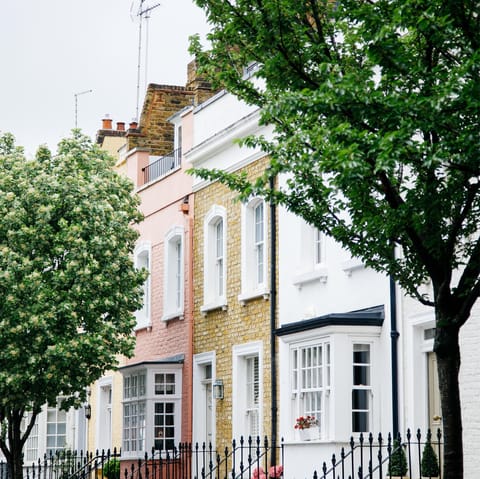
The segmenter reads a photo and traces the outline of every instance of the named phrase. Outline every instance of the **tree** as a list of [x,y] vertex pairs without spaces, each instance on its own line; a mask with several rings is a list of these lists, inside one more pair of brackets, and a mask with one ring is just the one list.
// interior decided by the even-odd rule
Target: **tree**
[[[13,478],[22,479],[22,449],[43,404],[57,404],[57,396],[63,396],[62,409],[80,405],[86,400],[86,387],[116,365],[118,354],[132,356],[135,338],[131,334],[134,324],[133,312],[141,306],[141,287],[146,273],[133,269],[132,252],[137,234],[132,224],[141,220],[130,182],[113,171],[113,160],[88,139],[75,130],[73,138],[62,140],[54,157],[44,146],[39,149],[35,159],[27,160],[9,133],[0,137],[0,297],[0,422],[1,428],[0,447],[6,457]],[[20,425],[28,412],[29,419],[23,431]]]
[[[198,171],[202,177],[221,180],[248,196],[251,192],[273,199],[328,234],[375,270],[389,274],[409,294],[435,309],[436,327],[434,347],[437,356],[445,443],[444,478],[463,477],[462,426],[458,379],[460,365],[459,330],[468,319],[480,292],[480,241],[478,235],[479,200],[480,36],[478,2],[471,0],[304,0],[195,0],[205,10],[212,30],[209,36],[209,51],[203,51],[198,38],[192,38],[191,47],[204,71],[220,86],[262,109],[261,123],[275,126],[274,139],[252,138],[245,140],[246,145],[260,145],[271,157],[270,168],[260,180],[250,185],[242,175],[231,176],[219,171]],[[268,176],[283,174],[287,183],[276,193],[268,189]],[[245,65],[257,65],[253,80],[243,75]]]

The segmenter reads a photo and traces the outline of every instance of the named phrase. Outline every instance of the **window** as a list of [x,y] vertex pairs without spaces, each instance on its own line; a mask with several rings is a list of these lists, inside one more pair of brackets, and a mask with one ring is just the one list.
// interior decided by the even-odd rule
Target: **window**
[[264,284],[265,278],[265,260],[264,255],[265,251],[264,212],[264,202],[259,202],[254,209],[254,220],[255,224],[254,233],[255,265],[255,284],[258,286]]
[[[31,462],[36,461],[41,456],[39,453],[39,436],[38,417],[31,431],[29,436],[26,441],[24,448],[25,462]],[[25,415],[23,422],[22,429],[22,433],[24,432],[32,417],[32,413],[30,412]]]
[[179,442],[181,437],[180,433],[181,419],[181,370],[166,366],[164,370],[157,367],[152,367],[129,373],[123,373],[124,386],[123,417],[123,450],[129,457],[138,457],[153,447],[158,450],[172,450]]
[[323,343],[296,347],[291,350],[292,372],[292,393],[294,413],[295,417],[310,415],[317,419],[319,427],[320,435],[325,437],[327,426],[330,391],[330,345],[327,341]]
[[146,374],[143,372],[124,376],[124,386],[123,425],[123,449],[127,452],[141,452],[145,450],[146,405]]
[[47,442],[47,446],[46,451],[47,455],[53,454],[56,452],[64,449],[66,444],[66,418],[67,414],[65,410],[60,410],[59,406],[48,406],[47,411],[47,434],[46,438]]
[[175,402],[168,400],[168,397],[174,397],[175,393],[175,374],[169,373],[160,373],[155,375],[155,395],[158,397],[163,397],[166,399],[161,402],[156,401],[154,405],[154,448],[158,450],[173,449],[175,445]]
[[165,257],[164,262],[165,266],[164,283],[164,309],[163,320],[168,320],[177,317],[183,316],[184,308],[184,250],[183,245],[184,231],[182,227],[174,227],[167,235],[165,239]]
[[243,206],[242,215],[242,291],[238,298],[242,302],[260,296],[265,296],[268,294],[267,283],[267,247],[266,249],[267,227],[265,205],[264,201],[258,198],[254,198],[247,204]]
[[215,295],[219,297],[224,296],[224,249],[223,245],[224,241],[223,224],[223,219],[218,219],[214,226],[214,233],[215,253],[214,257],[215,265],[215,283],[214,287]]
[[316,282],[324,283],[327,281],[328,273],[326,266],[325,253],[325,235],[318,229],[303,221],[299,229],[300,235],[300,239],[299,260],[297,272],[293,279],[293,283],[300,289],[306,284]]
[[323,252],[324,254],[324,236],[318,228],[312,228],[313,238],[313,266],[318,267],[324,263]]
[[150,325],[150,283],[151,261],[150,257],[151,255],[149,244],[144,243],[138,246],[135,252],[135,267],[139,269],[144,269],[148,271],[148,276],[145,280],[143,287],[143,305],[141,309],[137,310],[135,314],[137,321],[136,328],[139,329]]
[[260,386],[259,377],[259,359],[257,355],[246,358],[246,414],[248,425],[248,435],[254,437],[260,434],[259,425],[259,390]]
[[256,437],[262,435],[262,412],[263,408],[262,403],[263,391],[262,378],[261,373],[262,369],[262,342],[258,341],[248,343],[233,345],[233,358],[232,381],[233,396],[232,407],[232,424],[234,437]]
[[371,368],[370,345],[366,344],[353,344],[353,376],[352,399],[352,432],[368,432],[370,429],[371,389]]
[[224,208],[216,205],[211,208],[205,218],[204,225],[204,238],[205,242],[204,249],[204,304],[200,310],[205,313],[210,310],[226,307],[226,239],[227,235],[226,226],[226,212]]

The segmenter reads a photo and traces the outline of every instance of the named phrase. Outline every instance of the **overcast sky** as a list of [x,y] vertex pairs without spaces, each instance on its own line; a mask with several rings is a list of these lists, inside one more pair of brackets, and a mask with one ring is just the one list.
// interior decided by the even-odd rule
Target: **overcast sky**
[[[75,124],[75,93],[93,90],[77,96],[77,126],[92,138],[101,126],[101,120],[107,113],[115,121],[129,122],[136,116],[137,94],[137,74],[139,39],[139,22],[136,16],[140,0],[0,0],[0,58],[2,66],[0,80],[0,131],[14,133],[18,144],[25,147],[27,155],[32,155],[40,144],[47,144],[53,151],[60,139],[69,135]],[[191,0],[143,0],[143,7],[148,8],[160,3],[159,7],[153,9],[149,20],[142,23],[141,100],[145,91],[145,70],[148,83],[185,85],[187,64],[190,59],[188,52],[188,36],[198,32],[204,37],[207,30],[204,14]],[[145,37],[147,30],[149,35],[148,46]],[[148,51],[148,63],[144,58]]]

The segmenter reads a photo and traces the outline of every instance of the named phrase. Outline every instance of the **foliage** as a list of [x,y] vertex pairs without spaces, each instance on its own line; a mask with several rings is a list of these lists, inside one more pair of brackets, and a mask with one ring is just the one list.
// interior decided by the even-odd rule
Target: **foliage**
[[102,469],[102,474],[108,479],[120,479],[120,461],[117,459],[111,459],[105,463]]
[[421,466],[421,475],[424,477],[437,477],[439,474],[439,465],[437,456],[432,446],[431,441],[429,436],[426,442],[422,453]]
[[[480,238],[477,233],[480,210],[480,135],[480,28],[477,1],[411,0],[341,1],[317,0],[268,0],[248,1],[196,0],[212,26],[208,51],[203,51],[197,37],[191,40],[191,50],[209,78],[247,102],[261,107],[261,123],[274,125],[274,138],[246,138],[242,143],[262,148],[270,157],[270,169],[252,185],[244,175],[198,169],[198,176],[222,181],[245,197],[255,194],[271,199],[323,230],[371,268],[391,275],[404,291],[436,310],[436,334],[434,346],[438,361],[446,450],[445,477],[462,477],[462,434],[458,378],[460,362],[458,335],[480,293]],[[280,177],[276,192],[269,189],[269,176]],[[256,64],[253,76],[244,75],[243,66]]]
[[[0,136],[0,292],[2,299],[0,306],[0,420],[4,428],[0,446],[10,463],[27,438],[36,416],[44,403],[56,404],[58,395],[62,394],[62,409],[81,405],[86,399],[86,386],[98,379],[106,370],[116,367],[118,353],[129,356],[133,353],[134,339],[131,333],[134,326],[133,312],[141,306],[141,287],[146,273],[133,269],[132,252],[138,234],[132,225],[141,219],[138,209],[138,200],[132,193],[131,183],[113,171],[113,160],[86,137],[75,131],[73,137],[62,141],[55,156],[42,146],[34,159],[28,161],[9,135]],[[20,434],[20,421],[27,410],[32,413],[24,435]],[[18,462],[13,467],[16,477],[22,477]]]
[[407,462],[405,452],[402,445],[398,439],[395,439],[393,443],[392,452],[390,456],[389,464],[388,469],[388,474],[391,476],[399,476],[403,477],[407,472]]

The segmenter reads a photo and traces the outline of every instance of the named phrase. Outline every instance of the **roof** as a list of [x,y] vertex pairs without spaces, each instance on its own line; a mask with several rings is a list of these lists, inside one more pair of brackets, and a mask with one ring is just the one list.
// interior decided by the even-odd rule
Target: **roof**
[[276,336],[281,336],[329,326],[333,326],[337,325],[344,326],[382,326],[384,319],[384,306],[380,305],[369,308],[342,313],[333,313],[305,320],[285,324],[275,330]]

